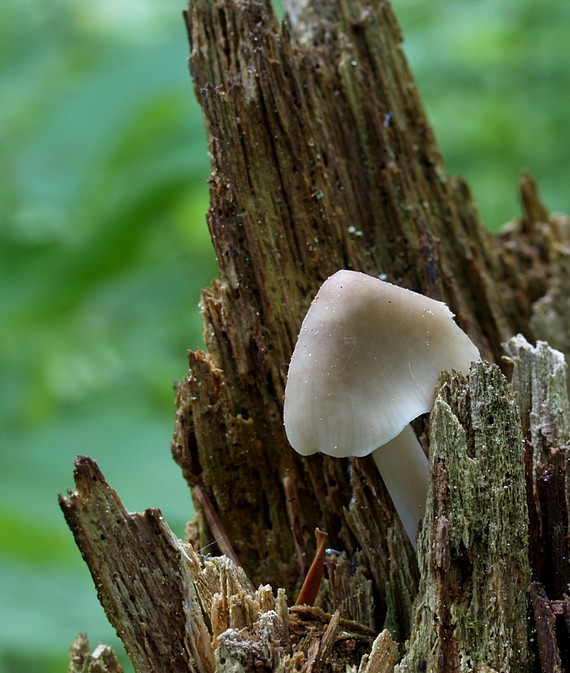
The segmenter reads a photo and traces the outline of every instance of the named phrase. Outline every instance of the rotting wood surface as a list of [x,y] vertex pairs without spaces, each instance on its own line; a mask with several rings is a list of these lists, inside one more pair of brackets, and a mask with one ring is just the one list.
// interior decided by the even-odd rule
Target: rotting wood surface
[[[568,652],[568,558],[560,548],[560,537],[568,538],[568,512],[564,496],[557,517],[546,526],[544,500],[529,493],[536,464],[537,484],[552,463],[557,485],[568,484],[568,446],[559,446],[556,440],[570,414],[565,385],[566,368],[558,354],[543,343],[534,348],[519,335],[505,346],[514,367],[512,387],[496,365],[474,363],[468,378],[458,374],[443,374],[430,419],[431,476],[428,501],[418,549],[421,577],[411,632],[402,661],[398,644],[388,630],[379,631],[342,616],[359,590],[367,600],[366,585],[352,562],[348,577],[337,554],[327,557],[328,578],[321,591],[321,603],[339,605],[333,614],[316,607],[291,606],[284,589],[262,584],[256,591],[243,569],[225,557],[206,558],[196,554],[189,544],[176,539],[156,509],[140,514],[128,513],[92,460],[80,457],[76,465],[76,490],[60,500],[67,521],[91,571],[102,604],[125,645],[138,673],[158,670],[214,672],[237,671],[345,671],[348,665],[360,671],[500,671],[504,673],[534,670],[534,658],[539,659],[544,671],[563,671]],[[534,406],[550,410],[549,440],[539,463],[533,463],[528,439],[542,428],[544,417],[528,412]],[[553,549],[560,555],[531,565],[541,549]],[[551,382],[546,388],[531,385],[523,393],[520,382],[534,380]],[[530,595],[534,630],[529,630],[527,590]],[[84,641],[80,641],[73,652],[86,658]],[[394,590],[392,600],[401,600]]]
[[[525,213],[519,227],[494,240],[480,227],[468,188],[461,179],[447,176],[401,48],[401,35],[389,4],[347,0],[321,4],[295,27],[281,28],[264,1],[194,0],[186,16],[192,45],[191,66],[196,91],[203,107],[212,156],[211,203],[208,220],[220,268],[220,280],[202,294],[202,312],[208,353],[190,352],[190,373],[178,387],[178,414],[172,451],[190,486],[197,484],[206,492],[239,559],[255,581],[270,581],[291,591],[299,586],[314,549],[313,531],[317,526],[329,533],[330,547],[344,550],[351,557],[367,545],[346,514],[358,491],[357,503],[381,529],[373,541],[382,571],[367,569],[377,600],[376,613],[383,616],[391,604],[384,587],[390,579],[386,532],[403,538],[399,521],[392,519],[389,499],[367,465],[350,473],[345,462],[316,455],[301,459],[290,450],[282,428],[282,405],[286,368],[303,315],[318,286],[329,274],[343,267],[384,275],[389,280],[447,302],[486,358],[501,364],[501,343],[519,331],[533,341],[534,329],[548,313],[554,321],[564,322],[567,308],[556,288],[569,281],[556,275],[567,262],[570,237],[567,220],[549,218],[527,176],[523,183]],[[283,483],[293,484],[297,536],[292,536]],[[198,524],[200,546],[215,541],[203,519]],[[404,565],[413,569],[413,554],[400,539]],[[361,468],[372,486],[362,490],[356,482]],[[415,593],[413,570],[402,590]],[[262,519],[249,517],[249,511],[262,512]],[[396,621],[407,621],[409,614],[395,615]]]
[[[191,0],[186,18],[192,47],[191,68],[196,91],[203,108],[212,157],[211,200],[208,221],[221,275],[201,297],[207,353],[189,353],[190,374],[180,382],[173,454],[190,486],[199,486],[198,516],[188,531],[199,549],[216,541],[207,521],[218,526],[254,586],[267,583],[284,589],[292,600],[314,554],[314,528],[326,530],[333,551],[319,600],[328,613],[359,622],[376,633],[387,627],[400,648],[413,629],[405,662],[457,671],[468,661],[481,670],[533,670],[525,648],[511,662],[499,649],[495,620],[486,632],[479,621],[491,598],[491,568],[477,610],[470,606],[469,583],[456,595],[446,576],[428,567],[438,553],[461,577],[482,578],[495,549],[485,549],[479,565],[472,563],[475,544],[485,544],[485,532],[459,533],[440,521],[434,549],[425,546],[435,527],[423,531],[419,608],[413,609],[419,579],[415,556],[371,461],[297,456],[287,444],[282,427],[282,404],[286,367],[303,314],[320,283],[340,267],[375,274],[448,303],[485,357],[513,375],[524,443],[525,499],[516,522],[512,515],[496,540],[503,555],[509,536],[520,541],[527,508],[529,570],[522,567],[521,549],[502,559],[519,567],[512,592],[518,593],[531,572],[535,613],[545,607],[568,621],[562,590],[568,591],[568,409],[564,376],[554,374],[522,340],[505,363],[501,343],[520,331],[531,341],[546,337],[567,356],[570,349],[570,228],[567,218],[549,216],[529,175],[522,179],[523,217],[496,239],[483,232],[468,187],[462,179],[447,175],[401,48],[401,35],[389,3],[342,0],[314,4],[291,25],[280,26],[264,0]],[[110,584],[101,583],[92,559],[105,550],[105,542],[77,519],[74,532],[97,583],[101,600],[117,630],[133,640],[128,650],[137,663],[148,657],[139,627],[126,628],[110,572]],[[181,645],[183,618],[179,617],[166,643],[162,625],[156,631],[173,671],[195,659]],[[541,658],[557,647],[564,654],[563,628],[544,628],[536,621]],[[329,655],[329,639],[296,656],[317,671]],[[462,427],[469,427],[468,406],[457,408],[465,384],[452,380],[453,399],[446,400]],[[512,441],[516,421],[497,418],[481,409],[480,424],[483,435],[498,423]],[[495,616],[508,630],[511,646],[520,641],[520,615],[507,610]],[[433,421],[427,436],[425,419],[415,427],[433,447],[441,445],[441,420]],[[470,506],[495,503],[484,490],[502,477],[492,473]],[[179,592],[176,554],[167,556],[169,585]],[[436,469],[430,498],[441,492],[450,474]],[[434,613],[433,596],[453,597],[447,614]],[[456,609],[470,619],[457,629]],[[475,652],[470,644],[475,633],[483,639]],[[541,545],[548,544],[553,556],[545,561]],[[356,666],[359,660],[346,654],[344,662]],[[433,511],[448,505],[436,498]],[[432,450],[432,465],[439,465],[436,449]],[[517,503],[523,485],[516,481]],[[67,514],[77,509],[72,497]]]

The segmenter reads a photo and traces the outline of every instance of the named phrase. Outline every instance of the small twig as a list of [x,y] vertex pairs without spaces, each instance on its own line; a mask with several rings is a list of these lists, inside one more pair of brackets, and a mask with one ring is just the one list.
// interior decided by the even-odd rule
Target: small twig
[[241,566],[239,559],[231,544],[225,531],[207,493],[200,484],[193,484],[193,492],[203,512],[209,527],[222,554],[231,559],[236,565]]
[[328,533],[317,528],[315,528],[315,536],[317,541],[317,545],[313,561],[306,575],[304,582],[296,600],[295,605],[314,605],[322,580],[324,572],[325,552],[325,545],[328,538]]

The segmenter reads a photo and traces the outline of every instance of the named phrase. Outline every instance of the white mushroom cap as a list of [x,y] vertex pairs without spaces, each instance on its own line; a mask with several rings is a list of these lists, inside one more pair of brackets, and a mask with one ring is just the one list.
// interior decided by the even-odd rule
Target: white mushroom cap
[[453,320],[453,315],[447,306],[443,303],[358,272],[341,270],[326,280],[315,297],[303,322],[289,368],[285,396],[284,419],[288,441],[297,452],[308,455],[319,451],[332,456],[365,456],[397,436],[411,420],[431,409],[438,377],[443,370],[457,369],[466,372],[471,362],[480,359],[479,351]]

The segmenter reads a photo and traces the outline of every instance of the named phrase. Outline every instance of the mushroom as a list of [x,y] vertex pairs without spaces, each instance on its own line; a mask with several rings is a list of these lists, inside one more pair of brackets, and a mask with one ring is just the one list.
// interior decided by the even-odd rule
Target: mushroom
[[327,279],[320,288],[304,319],[288,370],[284,408],[284,423],[288,441],[299,454],[308,455],[319,452],[338,457],[372,455],[397,512],[414,547],[418,522],[422,518],[427,496],[428,463],[424,452],[409,422],[432,408],[438,378],[442,370],[454,369],[467,372],[471,362],[480,359],[479,350],[456,324],[446,304],[359,272],[341,270]]

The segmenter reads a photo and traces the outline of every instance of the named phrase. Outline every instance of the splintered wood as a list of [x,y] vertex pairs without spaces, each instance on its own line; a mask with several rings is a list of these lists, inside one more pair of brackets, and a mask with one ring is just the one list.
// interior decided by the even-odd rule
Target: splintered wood
[[116,656],[109,646],[99,645],[91,652],[89,640],[85,634],[80,634],[75,640],[70,649],[70,659],[68,673],[123,673],[123,669],[119,663]]
[[[159,671],[214,673],[261,671],[285,673],[407,673],[413,671],[438,671],[519,673],[532,670],[535,655],[545,670],[564,672],[569,640],[568,488],[569,450],[567,443],[569,411],[564,358],[542,342],[533,348],[520,334],[504,345],[514,372],[512,385],[494,364],[474,363],[468,378],[456,372],[442,374],[430,421],[430,482],[426,510],[418,546],[420,578],[419,593],[410,608],[387,610],[383,626],[374,629],[345,617],[355,613],[364,624],[370,620],[371,582],[344,553],[325,550],[326,571],[317,602],[331,611],[305,605],[289,606],[285,590],[265,585],[254,587],[243,568],[225,556],[203,557],[188,543],[177,539],[157,510],[129,514],[92,459],[78,458],[75,469],[76,490],[59,499],[63,512],[92,575],[102,604],[139,673]],[[95,673],[120,671],[108,648],[98,648],[91,656],[86,638],[79,638],[73,648],[70,672]],[[405,644],[392,636],[399,632],[394,617],[411,613],[411,635]],[[387,541],[397,564],[399,536]],[[527,595],[530,599],[534,626],[529,638]],[[368,519],[352,513],[352,525],[364,526]],[[373,566],[373,550],[367,550]]]
[[[157,510],[148,510],[141,514],[127,512],[116,493],[107,483],[94,461],[82,457],[77,460],[75,470],[76,490],[59,499],[65,516],[92,574],[102,604],[121,638],[138,673],[162,671],[208,673],[241,670],[268,670],[318,672],[322,670],[344,672],[350,662],[356,667],[364,654],[369,652],[376,633],[365,626],[309,606],[288,607],[285,591],[279,588],[275,596],[270,586],[253,587],[242,568],[226,557],[200,557],[190,545],[177,539]],[[72,661],[79,662],[89,658],[86,641],[80,638],[74,646]]]

